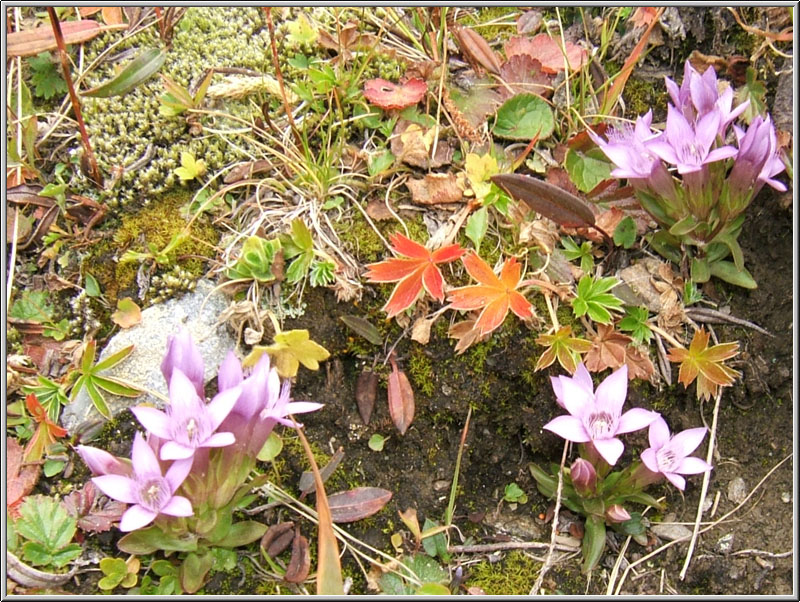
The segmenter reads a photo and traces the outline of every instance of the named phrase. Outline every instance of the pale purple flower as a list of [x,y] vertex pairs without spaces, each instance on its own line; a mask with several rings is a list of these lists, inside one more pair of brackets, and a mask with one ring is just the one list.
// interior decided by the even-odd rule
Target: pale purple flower
[[[232,431],[238,442],[246,447],[249,454],[254,455],[260,451],[276,424],[280,423],[292,427],[294,422],[287,419],[287,415],[316,411],[324,405],[312,402],[290,402],[290,381],[281,382],[276,368],[271,366],[268,354],[264,352],[248,377],[240,382],[241,392],[232,410],[220,428]],[[234,356],[229,355],[220,371],[220,389],[228,382],[235,382],[238,362]]]
[[646,115],[638,117],[633,128],[627,123],[609,131],[607,135],[608,141],[606,142],[591,130],[587,129],[588,134],[615,166],[610,175],[619,178],[640,179],[649,178],[659,158],[649,151],[647,144],[662,135],[652,132],[650,125],[652,121],[652,111],[648,111]]
[[695,113],[692,104],[690,85],[693,75],[700,76],[687,59],[684,65],[684,76],[680,87],[671,79],[665,76],[665,85],[675,107],[688,119],[694,119]]
[[622,409],[627,393],[627,366],[623,366],[605,379],[593,394],[569,379],[561,380],[562,392],[562,399],[569,414],[560,416],[547,423],[544,428],[567,440],[578,443],[591,442],[602,458],[610,465],[614,465],[624,451],[624,444],[615,436],[645,428],[660,414],[636,407],[622,414]]
[[92,482],[108,497],[131,505],[123,515],[119,527],[121,531],[132,531],[146,526],[160,514],[183,517],[190,516],[194,513],[189,499],[174,494],[186,478],[191,469],[192,463],[191,459],[174,461],[164,476],[155,453],[138,431],[134,439],[131,456],[133,471],[133,475],[108,474],[92,478]]
[[569,380],[593,395],[594,385],[590,374],[583,363],[579,363],[573,376],[560,375],[556,377],[550,377],[552,387],[555,394],[557,403],[563,408],[565,408],[563,400],[563,391],[562,380]]
[[175,460],[191,458],[197,449],[203,447],[221,447],[233,444],[235,439],[231,432],[215,432],[229,414],[241,392],[239,386],[220,392],[207,405],[197,394],[196,390],[188,378],[179,368],[174,368],[169,386],[170,400],[165,412],[152,407],[138,406],[131,409],[141,424],[149,431],[164,440],[160,452],[161,460]]
[[698,172],[706,164],[729,158],[737,154],[737,149],[731,146],[724,146],[712,150],[720,124],[721,116],[719,110],[715,109],[700,118],[694,127],[682,114],[670,104],[668,108],[668,114],[664,136],[647,143],[647,148],[653,153],[668,163],[676,166],[680,174]]
[[784,171],[785,166],[779,155],[776,132],[769,116],[764,119],[757,115],[752,121],[746,132],[734,125],[734,129],[739,147],[739,152],[730,175],[730,185],[744,188],[755,185],[754,195],[758,192],[765,183],[779,191],[783,192],[787,190],[786,185],[772,177]]
[[665,78],[665,84],[672,100],[674,105],[688,121],[693,123],[715,109],[719,109],[721,116],[719,128],[717,133],[724,136],[724,131],[731,122],[743,112],[749,104],[749,100],[742,103],[732,110],[733,90],[729,85],[720,95],[716,72],[713,67],[708,67],[702,75],[693,68],[688,59],[684,66],[684,76],[680,89],[672,79]]
[[679,475],[702,473],[712,469],[711,465],[698,458],[689,456],[701,443],[708,429],[704,427],[685,430],[675,435],[671,436],[665,420],[660,417],[649,425],[649,437],[650,447],[642,452],[641,459],[646,468],[652,472],[660,474],[667,478],[674,486],[681,490],[685,489],[685,479]]
[[75,449],[94,475],[98,476],[107,474],[128,475],[132,474],[132,467],[129,461],[116,457],[104,450],[90,446],[82,445],[78,445]]
[[189,332],[185,327],[176,335],[169,335],[167,343],[167,352],[161,364],[161,371],[167,383],[171,383],[173,369],[180,369],[188,378],[193,385],[199,397],[204,399],[204,361]]

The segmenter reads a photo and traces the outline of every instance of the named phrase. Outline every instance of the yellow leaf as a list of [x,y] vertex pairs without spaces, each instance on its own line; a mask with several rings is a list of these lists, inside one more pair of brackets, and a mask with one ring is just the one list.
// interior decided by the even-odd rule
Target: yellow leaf
[[291,47],[299,46],[305,44],[314,44],[318,38],[318,32],[302,12],[295,20],[287,22],[288,34],[286,38]]
[[175,174],[183,181],[189,181],[201,176],[206,172],[206,165],[203,159],[196,160],[192,154],[186,151],[181,153],[181,167],[175,169]]
[[499,173],[499,168],[496,159],[488,153],[482,156],[472,153],[468,153],[465,162],[465,172],[477,200],[481,200],[490,192],[491,186],[490,177]]
[[142,319],[141,311],[137,304],[129,297],[126,297],[117,301],[117,310],[111,314],[112,321],[124,329],[138,324]]
[[279,333],[275,335],[273,344],[268,346],[255,346],[251,352],[243,361],[244,366],[254,366],[264,352],[268,352],[280,376],[284,378],[294,377],[301,363],[308,369],[316,370],[320,367],[318,362],[328,358],[330,354],[326,349],[310,339],[308,330],[292,330]]

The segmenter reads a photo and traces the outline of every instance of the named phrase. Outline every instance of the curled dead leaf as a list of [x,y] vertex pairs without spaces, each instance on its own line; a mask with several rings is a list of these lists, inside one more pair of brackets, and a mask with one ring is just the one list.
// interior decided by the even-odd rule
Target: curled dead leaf
[[470,28],[458,25],[452,25],[451,29],[464,56],[468,61],[474,65],[478,65],[490,72],[496,75],[500,75],[500,62],[497,55],[482,36]]
[[389,376],[388,383],[388,402],[390,415],[396,428],[403,436],[414,419],[415,406],[413,390],[407,377],[404,372],[399,370],[393,357],[391,357],[390,362],[392,366],[392,371]]
[[412,325],[411,339],[423,345],[427,345],[430,339],[430,330],[435,318],[428,319],[421,317],[415,321],[413,327]]
[[331,494],[328,499],[333,523],[342,523],[353,522],[370,516],[378,512],[391,500],[392,492],[378,487],[358,487],[350,490]]
[[290,583],[301,583],[306,580],[310,571],[310,554],[308,540],[300,534],[299,526],[295,526],[295,531],[294,538],[292,542],[292,552],[290,561],[283,579]]
[[413,203],[425,205],[454,203],[463,200],[463,195],[466,185],[463,172],[457,175],[450,172],[445,173],[430,173],[419,179],[410,178],[406,181],[406,185],[411,193]]
[[359,376],[356,383],[355,392],[355,396],[359,413],[365,425],[369,424],[370,419],[376,400],[378,381],[378,377],[372,370],[364,370]]

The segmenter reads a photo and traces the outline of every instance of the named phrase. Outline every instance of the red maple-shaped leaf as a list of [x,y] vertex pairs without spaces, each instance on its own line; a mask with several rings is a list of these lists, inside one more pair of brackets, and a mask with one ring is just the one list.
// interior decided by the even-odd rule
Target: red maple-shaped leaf
[[532,304],[517,290],[521,279],[521,266],[514,257],[508,258],[503,265],[500,276],[496,275],[488,264],[475,253],[470,253],[462,259],[467,272],[481,284],[457,288],[451,291],[448,298],[452,308],[463,310],[482,310],[474,326],[482,336],[491,332],[501,325],[510,308],[521,320],[533,316]]
[[391,238],[392,249],[402,257],[396,257],[368,265],[366,276],[370,282],[376,283],[385,282],[398,282],[383,310],[387,312],[390,319],[411,306],[415,301],[423,288],[432,296],[441,302],[444,301],[444,280],[440,271],[436,264],[451,262],[461,257],[465,251],[457,243],[432,251],[399,233],[395,233]]
[[368,101],[382,109],[402,109],[416,104],[423,99],[427,90],[427,84],[421,79],[413,78],[403,83],[397,84],[378,78],[365,81],[364,94]]
[[[540,33],[532,38],[517,36],[511,37],[505,45],[505,51],[508,59],[516,55],[528,55],[540,62],[544,73],[556,73],[565,69],[564,53],[561,46],[561,38],[557,36],[551,37],[545,33]],[[566,55],[570,70],[576,71],[580,69],[587,57],[585,50],[571,42],[566,42],[565,47]]]

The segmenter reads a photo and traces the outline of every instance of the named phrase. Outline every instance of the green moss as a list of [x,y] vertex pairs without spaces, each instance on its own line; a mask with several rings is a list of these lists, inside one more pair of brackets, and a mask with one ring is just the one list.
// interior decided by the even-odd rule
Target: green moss
[[626,113],[630,118],[647,113],[652,108],[656,114],[666,112],[667,104],[667,94],[666,90],[661,82],[651,82],[631,77],[626,83],[622,96],[626,104]]
[[418,391],[429,397],[433,395],[435,390],[434,383],[434,373],[431,360],[421,347],[413,346],[411,353],[408,368],[408,373],[415,387],[415,391]]
[[[497,38],[504,41],[516,34],[516,19],[521,12],[520,8],[499,6],[493,6],[478,9],[477,15],[466,15],[458,19],[458,22],[463,25],[474,27],[479,34],[490,43]],[[503,24],[493,24],[482,27],[482,24],[494,22],[496,21]]]
[[528,595],[536,580],[541,565],[520,551],[515,550],[508,553],[501,562],[493,564],[487,561],[476,564],[471,566],[469,577],[464,585],[479,587],[488,595]]

